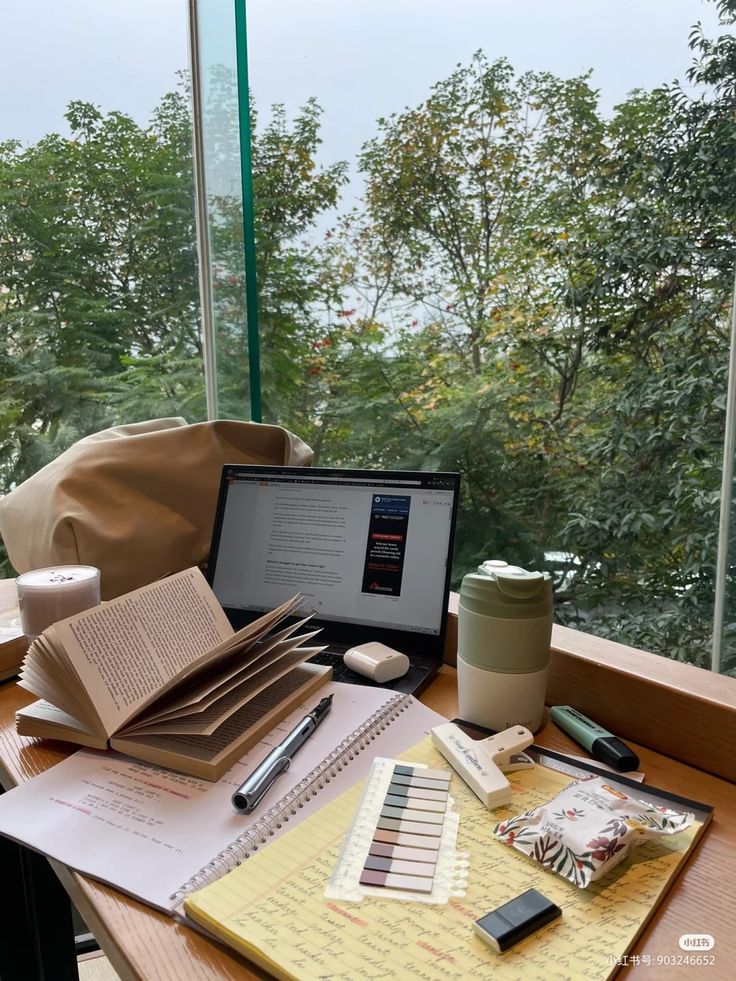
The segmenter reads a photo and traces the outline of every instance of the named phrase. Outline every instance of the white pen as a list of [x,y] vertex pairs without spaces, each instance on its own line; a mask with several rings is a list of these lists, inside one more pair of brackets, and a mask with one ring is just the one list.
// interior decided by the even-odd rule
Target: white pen
[[333,697],[332,693],[327,697],[322,699],[312,712],[308,713],[277,747],[272,750],[232,795],[232,804],[237,811],[244,813],[252,811],[258,804],[278,776],[289,768],[293,756],[312,734],[330,710]]

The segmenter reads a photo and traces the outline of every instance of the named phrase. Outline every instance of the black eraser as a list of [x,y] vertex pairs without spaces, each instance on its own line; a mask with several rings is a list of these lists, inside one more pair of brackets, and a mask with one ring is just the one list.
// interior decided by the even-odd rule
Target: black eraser
[[476,932],[481,938],[499,953],[506,951],[520,941],[562,915],[561,909],[535,889],[529,889],[524,893],[475,921],[473,925]]

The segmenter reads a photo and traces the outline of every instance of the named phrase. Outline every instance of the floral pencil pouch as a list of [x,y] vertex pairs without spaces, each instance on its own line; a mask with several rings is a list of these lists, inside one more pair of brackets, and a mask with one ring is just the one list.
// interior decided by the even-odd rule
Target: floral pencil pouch
[[619,788],[611,786],[603,776],[571,784],[548,802],[528,812],[501,822],[495,826],[494,833],[499,839],[533,858],[545,867],[559,874],[579,887],[585,887],[605,874],[627,855],[631,846],[645,839],[662,834],[671,835],[688,828],[694,820],[694,815],[653,805],[630,797]]

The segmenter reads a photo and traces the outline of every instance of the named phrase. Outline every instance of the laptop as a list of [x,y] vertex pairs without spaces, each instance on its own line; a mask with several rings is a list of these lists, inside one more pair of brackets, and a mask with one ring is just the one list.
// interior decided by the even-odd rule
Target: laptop
[[222,475],[207,572],[208,581],[235,630],[299,592],[303,595],[302,615],[313,613],[313,624],[323,629],[316,641],[329,647],[312,662],[332,665],[336,681],[375,685],[371,680],[352,672],[343,664],[342,655],[352,646],[376,640],[409,656],[410,670],[403,677],[379,686],[416,695],[432,680],[442,663],[460,475],[451,473],[358,470],[244,465],[225,465]]

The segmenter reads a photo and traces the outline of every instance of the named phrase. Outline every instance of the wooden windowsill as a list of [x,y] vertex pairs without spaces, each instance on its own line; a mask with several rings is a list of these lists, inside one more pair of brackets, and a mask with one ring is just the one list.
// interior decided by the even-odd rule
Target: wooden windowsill
[[[731,781],[736,781],[736,679],[725,676],[555,624],[553,628],[547,698],[547,704],[570,704],[622,738],[647,746],[665,755]],[[449,616],[444,656],[445,663],[455,666],[457,658],[457,593],[450,596]]]
[[[555,625],[553,629],[547,699],[548,704],[570,704],[621,737],[728,780],[736,782],[736,680],[576,630]],[[455,667],[457,658],[457,593],[451,593],[444,656],[445,663]],[[13,580],[0,580],[0,613],[8,616],[15,611],[15,589]]]

